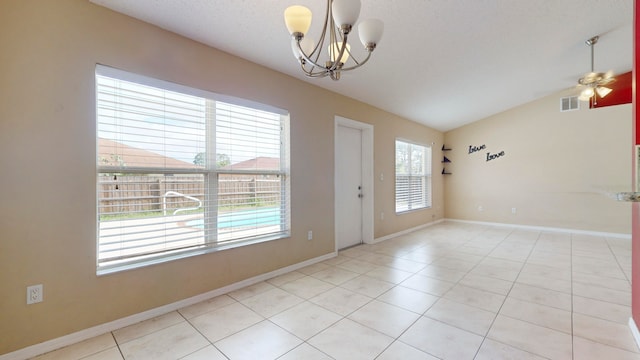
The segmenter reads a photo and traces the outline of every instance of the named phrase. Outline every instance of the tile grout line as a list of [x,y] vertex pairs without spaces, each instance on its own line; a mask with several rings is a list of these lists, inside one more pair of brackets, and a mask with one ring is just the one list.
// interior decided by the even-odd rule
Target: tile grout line
[[622,266],[618,257],[614,251],[613,251],[610,243],[608,239],[609,238],[605,238],[605,243],[606,243],[609,250],[612,254],[615,260],[618,267],[624,276],[625,278],[629,283],[630,285],[631,281],[626,272]]
[[119,342],[117,340],[113,331],[110,332],[110,333],[115,343],[119,353],[123,360],[125,357],[120,346]]
[[[213,342],[206,336],[188,319],[178,310],[177,311],[178,313],[185,321],[187,323],[207,341],[211,346],[222,354],[226,359],[230,359],[222,350],[215,346]],[[206,346],[204,347],[196,350],[189,354],[188,354],[184,356],[188,356],[192,354],[205,348],[206,348]],[[234,301],[239,303],[240,302],[235,299],[231,297],[230,296]],[[208,312],[211,312],[216,311],[217,309],[213,310]],[[207,313],[204,313],[200,315],[203,315]]]
[[[378,359],[382,354],[396,342],[399,342],[405,345],[415,349],[426,354],[436,357],[436,356],[432,354],[416,348],[414,346],[405,343],[400,340],[401,337],[422,318],[427,316],[424,315],[440,300],[444,298],[444,296],[450,289],[441,295],[437,295],[428,293],[425,293],[439,298],[437,300],[421,313],[416,313],[411,311],[419,316],[408,326],[396,337],[395,337],[393,342],[392,342],[379,353],[374,359]],[[385,292],[386,293],[399,286],[405,281],[414,276],[419,275],[418,273],[422,271],[427,267],[431,265],[442,258],[446,258],[448,256],[441,256],[438,260],[434,260],[427,264],[419,270],[414,272],[411,276],[396,284],[394,284],[394,287]],[[453,326],[436,319],[431,319],[449,326]],[[454,284],[453,282],[454,286],[458,284],[460,280],[456,281]],[[384,294],[384,293],[373,299],[375,300]],[[456,249],[464,245],[465,244],[460,244]],[[445,281],[440,279],[436,279],[434,280]],[[396,306],[393,304],[388,304],[391,306]],[[427,247],[424,245],[419,248]],[[386,304],[387,303],[383,301],[377,300],[382,302]],[[398,258],[403,259],[402,256]],[[465,275],[468,274],[469,270]],[[423,291],[415,290],[421,292]],[[432,277],[426,276],[430,278]]]
[[[380,300],[378,300],[379,297],[400,286],[403,282],[412,277],[418,275],[418,273],[438,260],[435,260],[427,263],[419,270],[411,272],[412,275],[398,283],[393,283],[394,286],[383,293],[372,299],[368,302],[344,317],[345,319],[350,315],[367,305],[376,300],[390,306],[397,307],[400,309],[406,310],[418,315],[418,317],[397,336],[393,340],[390,344],[383,349],[374,359],[378,358],[397,341],[416,350],[432,356],[434,355],[416,348],[409,344],[404,343],[400,339],[405,333],[423,317],[425,317],[425,313],[438,301],[443,298],[443,295],[438,295],[426,293],[433,296],[437,296],[439,300],[437,300],[421,313],[417,313]],[[401,256],[392,256],[374,251],[368,252],[405,260],[414,261],[409,259],[405,259]],[[382,267],[387,267],[394,270],[405,271],[385,265],[381,265],[358,259],[358,260]],[[377,332],[390,337],[392,337],[368,326],[360,323],[356,321],[358,324]],[[434,319],[433,319],[449,326],[453,326]],[[447,256],[441,256],[439,259],[445,258]],[[424,245],[419,248],[427,247]],[[458,280],[454,285],[460,281]],[[403,254],[405,257],[407,254]],[[434,279],[441,281],[440,279]],[[464,246],[460,245],[457,247]],[[415,290],[421,292],[423,291]]]
[[571,283],[570,281],[571,299],[571,308],[570,306],[571,312],[571,359],[575,360],[575,349],[574,338],[575,340],[574,331],[574,296],[573,285],[574,287],[573,280],[573,246],[574,238],[573,233],[570,233],[570,260],[569,258],[570,275]]
[[[479,347],[474,356],[474,358],[478,356],[479,352],[487,338],[491,329],[494,325],[497,318],[500,314],[501,310],[508,298],[512,290],[516,283],[535,248],[538,243],[540,238],[542,234],[542,231],[538,231],[538,236],[537,234],[536,240],[530,250],[527,256],[522,263],[522,265],[517,275],[513,281],[510,288],[505,297],[489,327]],[[515,347],[514,345],[507,345],[522,351],[538,356],[540,356],[529,351]],[[500,244],[501,244],[515,231],[514,227],[509,234]],[[502,343],[502,342],[495,340],[491,339],[489,340],[496,341]]]
[[[398,307],[393,304],[389,304],[385,302],[377,299],[381,296],[392,290],[400,285],[403,282],[398,283],[389,283],[394,285],[392,287],[376,297],[370,298],[371,299],[361,306],[355,309],[328,327],[335,325],[338,322],[347,319],[353,321],[358,324],[371,330],[377,332],[381,334],[389,337],[394,340],[380,352],[374,359],[376,359],[380,356],[396,342],[402,335],[422,317],[422,315],[411,311],[412,312],[419,315],[400,335],[395,338],[383,333],[376,329],[370,327],[366,325],[350,319],[348,317],[356,312],[374,301],[378,301],[391,306]],[[374,265],[378,267],[386,267],[395,270],[404,271],[399,269],[393,268],[385,265],[381,265],[364,260],[359,259],[359,257],[355,257],[354,259]],[[355,293],[368,297],[368,296],[343,287],[341,286],[349,280],[335,286],[344,290],[351,291]],[[378,254],[389,257],[396,258],[396,256],[390,256],[386,254],[378,253],[374,251],[366,251],[370,254]],[[339,264],[332,266],[349,271],[351,270],[340,267]],[[412,274],[409,278],[415,275],[424,268],[424,267],[416,272],[412,272]],[[366,276],[366,273],[362,274],[358,273],[358,277],[361,276]],[[378,280],[387,282],[389,282],[381,279],[373,278]],[[415,350],[422,351],[417,349]],[[429,265],[427,264],[425,267]],[[321,305],[317,305],[323,307]],[[401,309],[403,308],[397,307]],[[402,259],[401,257],[398,258]],[[311,344],[308,345],[312,346]]]

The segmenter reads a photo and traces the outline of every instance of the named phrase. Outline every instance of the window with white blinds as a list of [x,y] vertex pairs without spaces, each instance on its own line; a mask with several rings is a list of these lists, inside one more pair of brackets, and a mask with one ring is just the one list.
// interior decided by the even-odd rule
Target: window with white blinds
[[282,110],[240,99],[231,98],[98,65],[96,71],[97,164],[98,173],[97,188],[98,222],[97,257],[98,273],[106,273],[206,252],[290,236],[288,145],[288,114]]
[[431,176],[432,172],[431,159],[431,147],[408,142],[401,140],[396,140],[395,146],[396,184],[395,195],[396,213],[431,207]]

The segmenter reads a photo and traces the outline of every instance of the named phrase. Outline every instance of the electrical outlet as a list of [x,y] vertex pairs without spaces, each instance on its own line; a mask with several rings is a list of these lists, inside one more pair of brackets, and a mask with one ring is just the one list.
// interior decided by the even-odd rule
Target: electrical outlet
[[313,238],[313,233],[310,229],[308,232],[308,240],[312,240]]
[[381,212],[380,215],[380,220],[384,220],[384,212]]
[[485,209],[482,208],[484,207],[480,205],[479,207],[478,205],[478,211],[481,212]]
[[31,304],[38,303],[43,301],[43,287],[42,283],[37,285],[27,286],[27,304]]
[[512,214],[516,214],[517,210],[514,206],[511,210],[512,212]]

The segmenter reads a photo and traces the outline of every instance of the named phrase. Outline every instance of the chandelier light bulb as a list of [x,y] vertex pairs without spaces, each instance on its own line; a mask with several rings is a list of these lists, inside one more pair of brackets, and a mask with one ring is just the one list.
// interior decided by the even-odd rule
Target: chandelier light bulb
[[298,5],[294,5],[287,8],[284,13],[285,23],[288,30],[291,35],[301,34],[303,37],[305,33],[306,34],[310,27],[312,19],[312,14],[310,10],[306,7]]
[[331,6],[334,21],[338,28],[345,29],[345,27],[349,29],[355,24],[359,16],[361,5],[360,0],[333,0]]
[[377,19],[368,19],[360,22],[358,26],[359,37],[362,43],[368,51],[372,51],[380,41],[382,37],[384,28],[384,24],[381,20]]
[[291,44],[293,54],[295,58],[299,60],[304,55],[300,53],[300,48],[305,53],[303,54],[308,56],[312,52],[315,45],[315,42],[313,38],[309,36],[305,36],[300,42],[300,47],[298,47],[298,42],[296,39],[292,39]]
[[[330,47],[329,45],[328,52],[329,50],[330,58],[331,62],[335,62],[336,58],[339,54],[342,46],[342,42],[338,43],[332,43]],[[339,61],[339,63],[343,63],[342,64],[346,63],[349,58],[350,45],[347,42],[346,47],[346,48]]]

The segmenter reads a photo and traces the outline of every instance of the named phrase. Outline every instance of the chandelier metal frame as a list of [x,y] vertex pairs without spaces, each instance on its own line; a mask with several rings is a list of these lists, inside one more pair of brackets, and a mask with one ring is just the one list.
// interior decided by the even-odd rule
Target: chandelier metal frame
[[[382,34],[383,25],[381,21],[372,19],[362,21],[359,26],[360,38],[367,53],[364,59],[359,60],[352,54],[348,41],[350,35],[354,29],[353,24],[336,24],[334,17],[333,0],[327,0],[326,10],[321,34],[318,42],[310,46],[309,42],[314,42],[301,31],[291,31],[292,43],[292,49],[300,65],[301,69],[307,77],[318,78],[329,77],[333,80],[339,80],[342,72],[356,69],[368,62]],[[287,21],[287,14],[285,10],[285,21]],[[358,13],[360,6],[358,1]],[[371,35],[371,31],[377,34]]]

